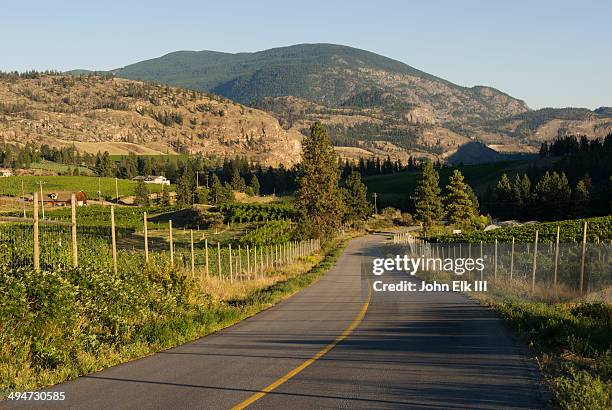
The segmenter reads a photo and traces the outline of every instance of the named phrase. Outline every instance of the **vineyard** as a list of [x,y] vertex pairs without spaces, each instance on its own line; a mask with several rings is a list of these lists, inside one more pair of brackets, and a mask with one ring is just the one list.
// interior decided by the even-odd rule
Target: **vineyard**
[[[147,211],[148,217],[152,216],[176,211],[176,207],[170,207],[151,206],[149,207],[116,207],[114,212],[116,217],[116,227],[140,232],[143,228],[143,213]],[[93,227],[110,227],[110,206],[91,205],[90,206],[78,207],[76,211],[79,225]],[[47,210],[47,220],[70,223],[71,217],[71,209],[66,207],[59,207],[51,210]],[[12,211],[1,214],[2,216],[23,217],[23,211]],[[166,227],[167,224],[156,223],[150,220],[149,225],[152,229]],[[26,212],[26,218],[33,218],[33,212],[29,208]]]
[[262,222],[270,220],[288,220],[294,218],[295,212],[292,205],[283,203],[277,204],[235,204],[227,204],[219,206],[218,210],[225,215],[225,221],[234,223],[255,222]]
[[587,237],[588,242],[608,241],[612,240],[612,216],[583,219],[569,220],[556,222],[532,224],[513,227],[505,227],[487,231],[481,231],[469,232],[458,234],[446,234],[427,238],[430,242],[445,243],[492,243],[496,240],[499,242],[511,242],[513,238],[518,242],[533,242],[537,231],[538,233],[540,242],[552,242],[556,241],[557,226],[560,230],[560,242],[565,243],[572,243],[581,242],[583,237],[584,221],[588,222]]
[[282,220],[271,220],[242,236],[239,241],[240,244],[247,245],[279,244],[291,240],[293,233],[292,225],[290,221]]
[[[99,189],[103,198],[116,198],[116,193],[115,178],[103,177],[99,178],[95,177],[79,176],[21,176],[17,177],[0,178],[0,195],[18,197],[22,196],[22,181],[23,183],[23,190],[26,195],[31,195],[32,192],[37,192],[40,188],[40,182],[42,182],[44,191],[84,191],[89,199],[97,199]],[[129,196],[134,195],[135,188],[137,183],[135,181],[123,179],[117,179],[117,187],[120,196]],[[152,192],[161,192],[161,185],[153,184],[149,184],[148,189]],[[173,190],[171,186],[169,190]]]

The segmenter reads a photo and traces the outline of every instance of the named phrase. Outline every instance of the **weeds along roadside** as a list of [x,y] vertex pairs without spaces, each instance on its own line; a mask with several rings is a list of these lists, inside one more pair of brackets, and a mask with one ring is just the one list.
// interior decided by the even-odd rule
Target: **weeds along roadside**
[[3,397],[11,391],[25,391],[52,385],[191,341],[229,326],[270,307],[316,281],[333,265],[350,238],[345,236],[330,242],[317,254],[299,259],[296,263],[268,274],[264,278],[254,281],[227,283],[211,278],[200,285],[189,279],[184,271],[164,264],[150,264],[140,271],[115,276],[107,269],[99,267],[81,268],[59,272],[37,271],[26,269],[0,271],[0,391]]

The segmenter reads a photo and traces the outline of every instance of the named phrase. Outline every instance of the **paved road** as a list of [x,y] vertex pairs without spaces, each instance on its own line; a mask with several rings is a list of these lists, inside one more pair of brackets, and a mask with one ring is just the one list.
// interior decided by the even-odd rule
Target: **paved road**
[[[65,391],[67,400],[55,408],[95,409],[150,408],[229,408],[243,402],[276,381],[279,386],[251,403],[252,408],[399,408],[446,409],[541,408],[542,403],[538,388],[538,378],[533,365],[523,354],[523,349],[494,315],[463,296],[455,293],[372,294],[363,321],[356,323],[368,299],[367,284],[362,274],[362,263],[381,253],[382,236],[373,235],[353,240],[332,270],[317,283],[273,308],[218,333],[167,351],[56,386],[53,390]],[[298,366],[309,365],[281,384],[278,380]],[[407,278],[397,273],[382,276],[389,282]],[[323,349],[330,350],[316,361],[310,359]],[[349,334],[345,330],[352,325],[357,327]],[[54,408],[47,401],[44,408]],[[338,341],[343,332],[346,339]]]

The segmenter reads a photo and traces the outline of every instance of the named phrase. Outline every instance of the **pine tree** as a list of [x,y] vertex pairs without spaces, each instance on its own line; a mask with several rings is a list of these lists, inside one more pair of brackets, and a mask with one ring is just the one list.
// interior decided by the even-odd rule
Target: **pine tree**
[[456,169],[453,173],[446,188],[448,191],[446,198],[446,210],[449,222],[453,225],[458,226],[470,226],[478,215],[478,212],[472,197],[473,193],[470,186],[464,182],[464,178],[460,171]]
[[371,215],[373,211],[372,205],[367,201],[367,188],[362,182],[360,174],[353,170],[349,175],[345,183],[345,187],[343,189],[344,199],[346,207],[346,211],[344,217],[344,221],[353,224],[357,222],[366,220]]
[[147,186],[144,181],[140,180],[139,180],[135,188],[135,193],[134,191],[135,197],[134,202],[139,205],[148,205],[149,203],[149,190]]
[[209,197],[210,197],[210,201],[214,204],[219,204],[224,194],[223,191],[223,187],[217,174],[213,174]]
[[575,216],[579,217],[583,217],[587,215],[589,207],[590,198],[590,194],[584,179],[578,181],[578,182],[574,191],[574,200]]
[[249,184],[249,187],[252,189],[253,195],[259,195],[260,193],[260,184],[258,179],[256,175],[253,175]]
[[190,179],[187,173],[184,173],[179,179],[177,184],[176,197],[176,204],[179,206],[187,206],[193,202],[193,187]]
[[509,217],[511,214],[513,197],[512,199],[512,187],[508,176],[504,173],[501,177],[496,187],[496,196],[497,204],[500,210],[503,217]]
[[296,210],[300,219],[299,230],[304,237],[326,238],[332,237],[335,231],[339,228],[343,211],[343,199],[338,185],[340,172],[335,153],[325,129],[320,123],[315,123],[311,128],[310,136],[304,139],[302,157],[298,172],[296,199]]
[[171,200],[168,188],[162,185],[162,195],[160,203],[163,206],[168,206],[171,204]]
[[246,186],[244,179],[241,176],[238,168],[237,167],[233,167],[230,184],[233,189],[241,192],[245,190]]
[[424,164],[422,171],[422,176],[415,191],[415,197],[416,219],[426,226],[430,226],[441,219],[444,214],[444,210],[440,196],[441,190],[439,186],[439,176],[432,163],[429,161]]

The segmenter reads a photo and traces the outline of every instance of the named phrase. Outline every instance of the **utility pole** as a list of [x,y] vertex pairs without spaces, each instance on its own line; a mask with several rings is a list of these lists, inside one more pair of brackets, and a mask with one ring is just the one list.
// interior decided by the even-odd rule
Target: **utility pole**
[[196,190],[199,189],[199,171],[196,171]]
[[374,202],[375,214],[379,213],[377,211],[377,196],[378,196],[376,192],[373,193]]
[[42,186],[43,182],[41,181],[39,181],[40,189],[41,203],[42,217],[43,221],[45,219],[44,202],[43,191]]

